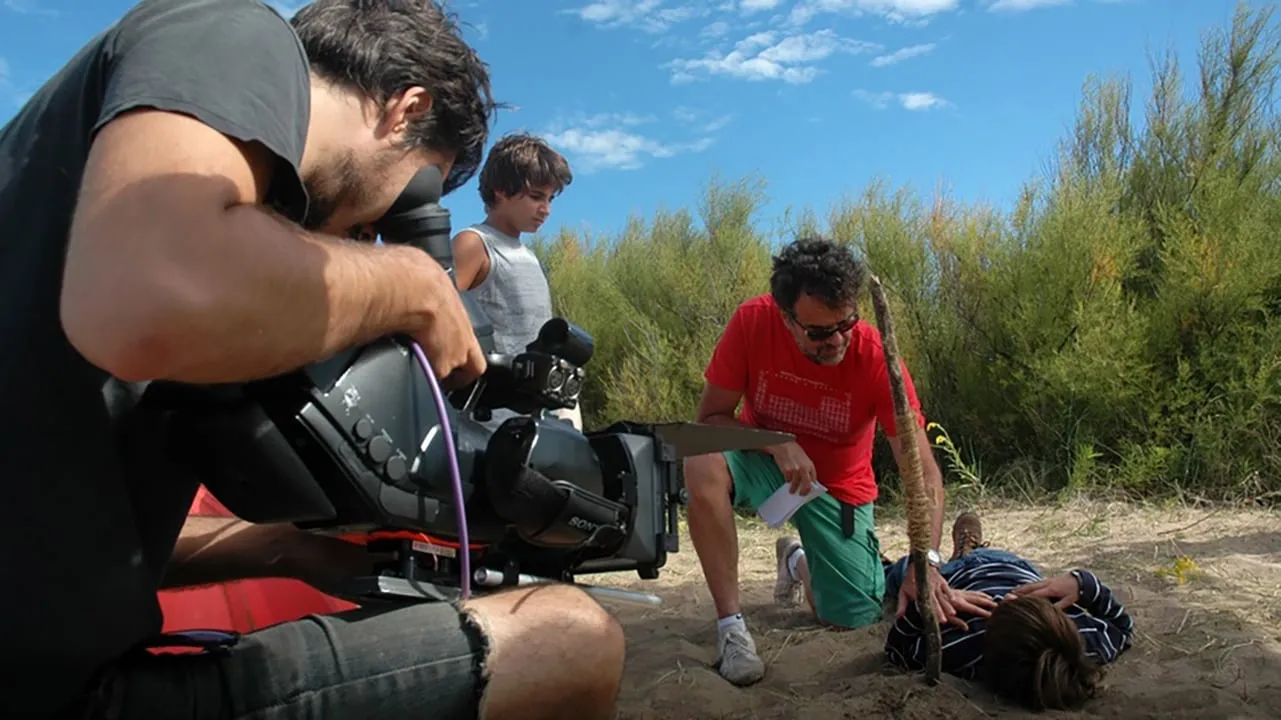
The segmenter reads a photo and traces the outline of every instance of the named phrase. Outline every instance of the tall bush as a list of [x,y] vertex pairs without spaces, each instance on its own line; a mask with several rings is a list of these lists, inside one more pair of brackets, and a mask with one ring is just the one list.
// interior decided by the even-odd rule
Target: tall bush
[[[1208,34],[1190,82],[1173,56],[1156,61],[1140,124],[1132,122],[1132,85],[1124,78],[1088,79],[1073,129],[1056,148],[1051,170],[1027,182],[1015,207],[1001,210],[934,197],[926,202],[910,190],[876,183],[821,216],[806,208],[776,236],[760,230],[765,185],[761,181],[711,182],[696,211],[661,211],[648,221],[634,217],[618,237],[594,238],[566,232],[537,244],[549,272],[557,310],[585,327],[598,341],[584,407],[589,427],[625,418],[647,420],[691,418],[702,383],[701,370],[736,304],[767,289],[771,249],[801,231],[814,230],[854,247],[890,289],[903,350],[930,418],[942,424],[963,453],[981,462],[988,484],[1037,482],[1045,491],[1105,485],[1148,496],[1179,491],[1208,497],[1281,492],[1281,123],[1275,102],[1281,47],[1271,8],[1252,11],[1241,5],[1229,26]],[[882,442],[877,461],[882,471],[893,471]]]

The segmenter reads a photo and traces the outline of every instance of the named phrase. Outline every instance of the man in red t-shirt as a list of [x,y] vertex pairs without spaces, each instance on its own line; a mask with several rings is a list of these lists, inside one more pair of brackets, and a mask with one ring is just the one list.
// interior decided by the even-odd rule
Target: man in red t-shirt
[[[786,603],[803,585],[810,607],[822,624],[855,629],[880,620],[886,581],[872,512],[878,489],[871,465],[875,424],[880,423],[902,468],[902,456],[888,374],[878,330],[859,320],[857,302],[868,273],[847,248],[817,238],[797,240],[775,257],[770,292],[740,304],[723,334],[705,372],[706,383],[697,413],[698,422],[758,427],[793,434],[797,440],[759,451],[719,453],[688,458],[685,465],[690,533],[718,612],[718,670],[724,678],[743,686],[763,678],[764,668],[740,612],[737,567],[738,548],[732,507],[756,508],[784,485],[807,496],[818,482],[826,491],[803,505],[791,519],[801,539],[780,538],[776,548],[779,566],[775,598]],[[932,547],[940,546],[944,492],[911,379],[904,367],[905,387],[919,423],[908,439],[918,443],[928,492],[933,496]],[[936,550],[930,553],[939,617],[956,623],[956,610],[987,614],[964,596],[953,596],[936,569],[942,559]],[[911,573],[899,594],[899,615],[917,595]]]

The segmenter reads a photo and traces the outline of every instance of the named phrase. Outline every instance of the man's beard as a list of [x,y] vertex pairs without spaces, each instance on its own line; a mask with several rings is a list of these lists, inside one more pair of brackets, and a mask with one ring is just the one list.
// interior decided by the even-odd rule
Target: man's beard
[[[800,347],[801,351],[808,359],[817,364],[822,365],[833,365],[838,364],[843,360],[845,355],[848,351],[848,346],[838,343],[829,347],[819,346],[818,348],[808,349],[803,346]],[[825,356],[819,353],[824,350],[828,350],[830,355]]]
[[309,197],[307,212],[301,224],[306,230],[314,232],[326,227],[330,223],[340,207],[359,207],[365,204],[368,193],[367,185],[362,179],[367,176],[359,170],[353,153],[349,150],[327,167],[317,171],[304,178],[304,185]]

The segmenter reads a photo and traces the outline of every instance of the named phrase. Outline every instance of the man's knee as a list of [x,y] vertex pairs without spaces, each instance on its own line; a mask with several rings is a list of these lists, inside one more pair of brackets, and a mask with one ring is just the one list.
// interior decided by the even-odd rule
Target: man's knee
[[855,630],[880,622],[885,611],[884,603],[885,597],[883,587],[865,587],[849,584],[845,584],[836,588],[815,588],[816,597],[812,598],[816,617],[820,623],[832,629],[843,630]]
[[582,643],[610,654],[622,655],[623,633],[618,621],[582,589],[567,584],[546,584],[520,587],[468,602],[464,610],[497,642],[512,638],[526,639],[531,636],[549,635],[548,641],[570,648]]
[[686,458],[684,462],[685,484],[692,500],[701,501],[719,501],[730,498],[732,480],[727,460],[723,453],[716,452]]
[[[556,717],[555,713],[545,715],[540,712],[567,708],[579,701],[585,708],[598,709],[611,706],[621,681],[625,655],[625,637],[619,622],[585,592],[569,585],[542,585],[524,587],[475,600],[466,605],[466,611],[488,639],[488,654],[485,664],[488,679],[485,702],[485,717],[504,717],[521,711],[527,717]],[[539,708],[530,716],[531,704]]]
[[572,629],[565,640],[567,647],[577,647],[583,644],[594,646],[605,663],[592,666],[611,674],[615,664],[620,668],[625,654],[625,639],[622,627],[618,620],[585,591],[571,585],[553,585],[546,588],[550,591],[541,600],[548,613],[567,617]]

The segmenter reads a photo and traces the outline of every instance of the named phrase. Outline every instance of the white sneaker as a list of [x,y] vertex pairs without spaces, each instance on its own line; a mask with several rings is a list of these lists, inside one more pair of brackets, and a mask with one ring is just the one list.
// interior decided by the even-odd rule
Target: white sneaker
[[764,674],[764,664],[757,654],[753,638],[746,630],[734,628],[726,632],[719,642],[717,668],[719,674],[734,685],[743,686],[749,685],[761,680]]
[[785,607],[791,607],[800,603],[803,598],[803,583],[797,580],[793,580],[788,567],[788,562],[793,552],[801,546],[800,541],[793,537],[780,537],[776,542],[777,577],[774,596],[776,603]]

